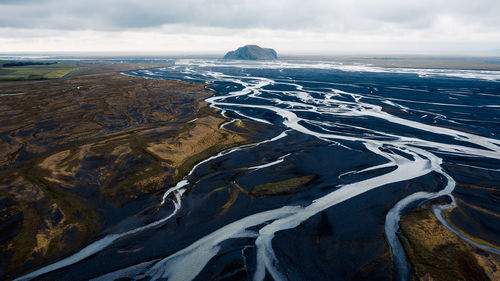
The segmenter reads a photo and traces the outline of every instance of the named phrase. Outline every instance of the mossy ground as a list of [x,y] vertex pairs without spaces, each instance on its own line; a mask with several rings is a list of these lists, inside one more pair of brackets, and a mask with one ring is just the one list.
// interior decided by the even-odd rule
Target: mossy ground
[[257,196],[262,196],[279,195],[292,193],[297,191],[301,186],[305,185],[312,180],[314,176],[303,176],[297,177],[281,181],[263,184],[255,186],[251,189],[250,194]]
[[[212,94],[202,84],[174,81],[135,78],[113,73],[99,73],[108,66],[89,67],[79,75],[70,78],[32,84],[24,82],[5,84],[0,88],[0,93],[27,93],[22,95],[3,96],[0,108],[0,199],[9,198],[16,204],[0,207],[3,216],[0,220],[0,229],[17,218],[18,232],[0,245],[0,258],[8,261],[0,271],[0,278],[11,278],[53,261],[79,249],[100,231],[106,216],[105,208],[120,208],[132,200],[145,196],[152,196],[162,189],[182,179],[196,163],[227,148],[248,142],[250,133],[241,124],[239,133],[226,129],[218,129],[219,124],[227,121],[201,101]],[[147,148],[159,143],[169,146],[176,144],[179,149],[174,160],[163,157]],[[187,123],[196,117],[200,121]],[[131,66],[120,65],[120,70]],[[113,70],[118,66],[109,66]]]
[[63,77],[68,74],[80,68],[76,63],[56,63],[58,64],[44,65],[37,65],[17,66],[13,66],[5,67],[0,65],[0,81],[11,81],[34,80],[39,80],[54,79]]
[[[429,208],[425,207],[402,217],[400,223],[403,237],[400,240],[404,247],[408,258],[412,265],[412,280],[441,280],[445,281],[458,280],[496,280],[495,274],[490,265],[486,265],[483,260],[486,259],[500,262],[500,259],[496,255],[479,250],[464,241],[450,231],[437,220],[432,212]],[[493,265],[495,269],[500,263]]]

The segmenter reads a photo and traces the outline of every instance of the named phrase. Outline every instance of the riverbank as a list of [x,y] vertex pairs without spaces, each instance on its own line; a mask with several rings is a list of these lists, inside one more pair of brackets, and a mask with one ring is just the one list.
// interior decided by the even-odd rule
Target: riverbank
[[401,218],[400,224],[403,237],[400,238],[412,267],[412,280],[498,280],[500,277],[500,256],[483,250],[463,240],[448,229],[438,221],[432,212],[430,206],[424,205],[423,207],[406,215]]

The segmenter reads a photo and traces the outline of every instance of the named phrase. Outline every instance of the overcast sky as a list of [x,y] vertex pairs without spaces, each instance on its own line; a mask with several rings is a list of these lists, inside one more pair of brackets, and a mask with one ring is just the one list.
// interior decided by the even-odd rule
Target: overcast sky
[[274,48],[280,53],[352,54],[388,53],[473,54],[500,55],[500,0],[244,0],[137,0],[0,0],[0,53],[16,52],[99,51],[182,53],[220,53],[249,43]]

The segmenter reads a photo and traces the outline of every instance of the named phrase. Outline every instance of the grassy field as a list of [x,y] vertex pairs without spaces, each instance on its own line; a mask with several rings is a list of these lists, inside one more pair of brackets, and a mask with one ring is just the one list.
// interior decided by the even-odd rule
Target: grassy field
[[0,61],[0,81],[13,81],[36,80],[40,80],[53,79],[60,78],[75,70],[80,67],[75,63],[59,63],[48,65],[37,65],[17,66],[13,66],[3,67],[3,64],[10,62],[8,61]]

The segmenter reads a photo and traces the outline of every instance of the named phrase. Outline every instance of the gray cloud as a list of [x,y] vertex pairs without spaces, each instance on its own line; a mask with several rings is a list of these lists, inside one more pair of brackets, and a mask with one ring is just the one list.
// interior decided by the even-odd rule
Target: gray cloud
[[129,0],[108,0],[66,1],[51,0],[39,1],[4,1],[0,2],[1,15],[0,27],[29,28],[113,30],[136,28],[149,28],[169,24],[180,24],[232,28],[307,29],[337,31],[368,31],[375,30],[387,25],[393,25],[397,27],[423,29],[428,28],[442,16],[449,16],[468,24],[483,26],[487,28],[500,28],[500,1],[492,0],[478,0],[474,1],[450,0],[437,1],[433,0],[406,1],[384,0],[379,1],[363,0],[359,1],[295,0],[252,0],[235,1],[231,0],[212,1],[202,0],[168,1],[154,0],[133,1]]
[[[68,48],[81,45],[81,40],[70,36],[87,36],[88,40],[98,41],[95,46],[116,48],[128,43],[124,33],[137,32],[155,36],[162,42],[184,42],[185,46],[194,46],[199,43],[199,50],[209,45],[213,48],[226,48],[227,42],[251,42],[260,41],[290,48],[296,47],[332,50],[335,46],[350,47],[346,40],[352,40],[352,48],[371,49],[378,45],[379,50],[405,50],[411,47],[415,50],[441,50],[451,48],[477,50],[500,50],[500,1],[496,0],[347,0],[187,0],[88,0],[84,1],[62,0],[0,0],[0,46],[0,50],[11,50],[20,47],[35,49],[50,45],[50,49],[57,49],[58,42],[65,42]],[[224,46],[205,37],[225,37]],[[28,38],[39,38],[38,42]]]

